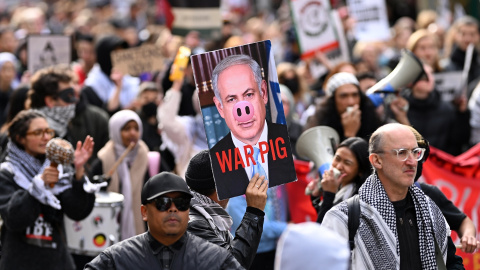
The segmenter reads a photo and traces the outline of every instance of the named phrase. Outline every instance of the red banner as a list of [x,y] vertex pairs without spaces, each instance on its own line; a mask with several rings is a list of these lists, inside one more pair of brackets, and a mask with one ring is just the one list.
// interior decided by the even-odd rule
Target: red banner
[[295,223],[298,223],[310,221],[316,221],[317,217],[316,211],[312,205],[311,201],[310,196],[305,195],[305,189],[308,184],[311,180],[308,175],[311,169],[309,162],[305,161],[298,160],[294,160],[295,169],[297,176],[297,181],[288,183],[285,185],[287,190],[288,197],[288,201],[290,212],[290,220]]
[[[422,176],[425,182],[436,186],[461,210],[472,219],[475,224],[477,231],[477,236],[479,235],[480,199],[480,169],[480,144],[478,144],[461,155],[455,157],[432,147],[428,160],[424,163],[423,168]],[[480,253],[469,254],[457,249],[457,254],[463,258],[465,269],[480,269]],[[456,234],[452,233],[453,240],[457,243],[458,241]]]

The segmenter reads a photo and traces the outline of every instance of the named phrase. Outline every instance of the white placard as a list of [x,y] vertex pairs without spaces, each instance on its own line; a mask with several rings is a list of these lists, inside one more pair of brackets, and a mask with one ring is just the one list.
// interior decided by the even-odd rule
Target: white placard
[[338,37],[337,28],[333,25],[336,21],[332,16],[329,2],[326,0],[294,0],[290,1],[293,19],[296,29],[298,39],[303,60],[314,56],[315,52],[319,50],[326,54],[330,58],[329,54],[341,55],[340,43]]
[[347,0],[349,15],[356,20],[354,31],[355,36],[358,41],[385,41],[391,38],[385,0]]
[[70,36],[53,35],[32,35],[27,37],[27,44],[28,70],[32,73],[42,68],[58,64],[70,64],[72,51],[71,38]]
[[440,93],[443,101],[451,102],[455,97],[460,96],[461,92],[462,78],[462,71],[456,71],[454,72],[449,72],[435,73],[434,75],[436,88]]

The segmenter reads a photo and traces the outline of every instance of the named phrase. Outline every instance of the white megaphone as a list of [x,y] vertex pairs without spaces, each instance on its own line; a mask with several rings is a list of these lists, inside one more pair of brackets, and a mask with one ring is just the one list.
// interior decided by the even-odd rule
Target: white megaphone
[[383,103],[383,99],[380,94],[394,93],[398,89],[408,86],[410,83],[414,83],[420,79],[422,75],[426,75],[425,71],[424,71],[422,62],[410,51],[404,48],[401,52],[401,58],[399,62],[392,72],[373,86],[366,91],[367,96],[369,96],[373,103],[377,106]]
[[303,132],[297,140],[296,147],[297,154],[301,157],[312,161],[315,165],[315,169],[321,177],[325,171],[329,169],[333,160],[336,148],[339,143],[339,135],[333,128],[326,126],[316,126]]

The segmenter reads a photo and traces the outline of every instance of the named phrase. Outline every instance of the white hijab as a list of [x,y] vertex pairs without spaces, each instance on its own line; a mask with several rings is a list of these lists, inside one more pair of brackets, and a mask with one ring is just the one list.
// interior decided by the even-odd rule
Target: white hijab
[[[124,195],[124,199],[121,220],[121,230],[122,240],[136,235],[134,218],[132,206],[132,189],[129,168],[128,164],[132,164],[137,154],[139,147],[137,143],[135,146],[117,168],[117,171],[121,185],[120,192]],[[138,115],[134,112],[130,110],[121,110],[112,116],[109,121],[109,134],[110,138],[114,143],[115,155],[117,159],[119,158],[126,148],[122,143],[121,130],[128,122],[135,121],[139,127],[139,139],[141,139],[143,131],[142,123]]]

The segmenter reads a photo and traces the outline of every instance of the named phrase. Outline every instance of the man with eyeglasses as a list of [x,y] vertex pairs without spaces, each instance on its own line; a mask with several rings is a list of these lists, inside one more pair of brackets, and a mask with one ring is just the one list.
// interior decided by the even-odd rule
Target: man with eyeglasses
[[167,172],[163,172],[154,176],[147,181],[142,189],[141,198],[142,202],[141,209],[143,219],[148,225],[148,232],[138,235],[111,246],[105,250],[84,267],[87,269],[93,269],[97,270],[104,269],[126,269],[193,269],[204,270],[217,269],[244,269],[227,250],[187,232],[187,228],[189,217],[190,202],[192,195],[185,181],[177,175]]
[[[461,258],[455,255],[455,247],[450,237],[450,229],[441,212],[432,200],[423,193],[414,183],[417,167],[425,152],[425,148],[419,148],[413,132],[405,125],[395,123],[382,126],[373,133],[369,142],[369,159],[374,171],[359,190],[360,212],[359,226],[354,238],[354,247],[352,251],[351,264],[351,269],[464,269]],[[327,212],[322,225],[334,230],[346,238],[349,238],[348,202],[342,202]]]

